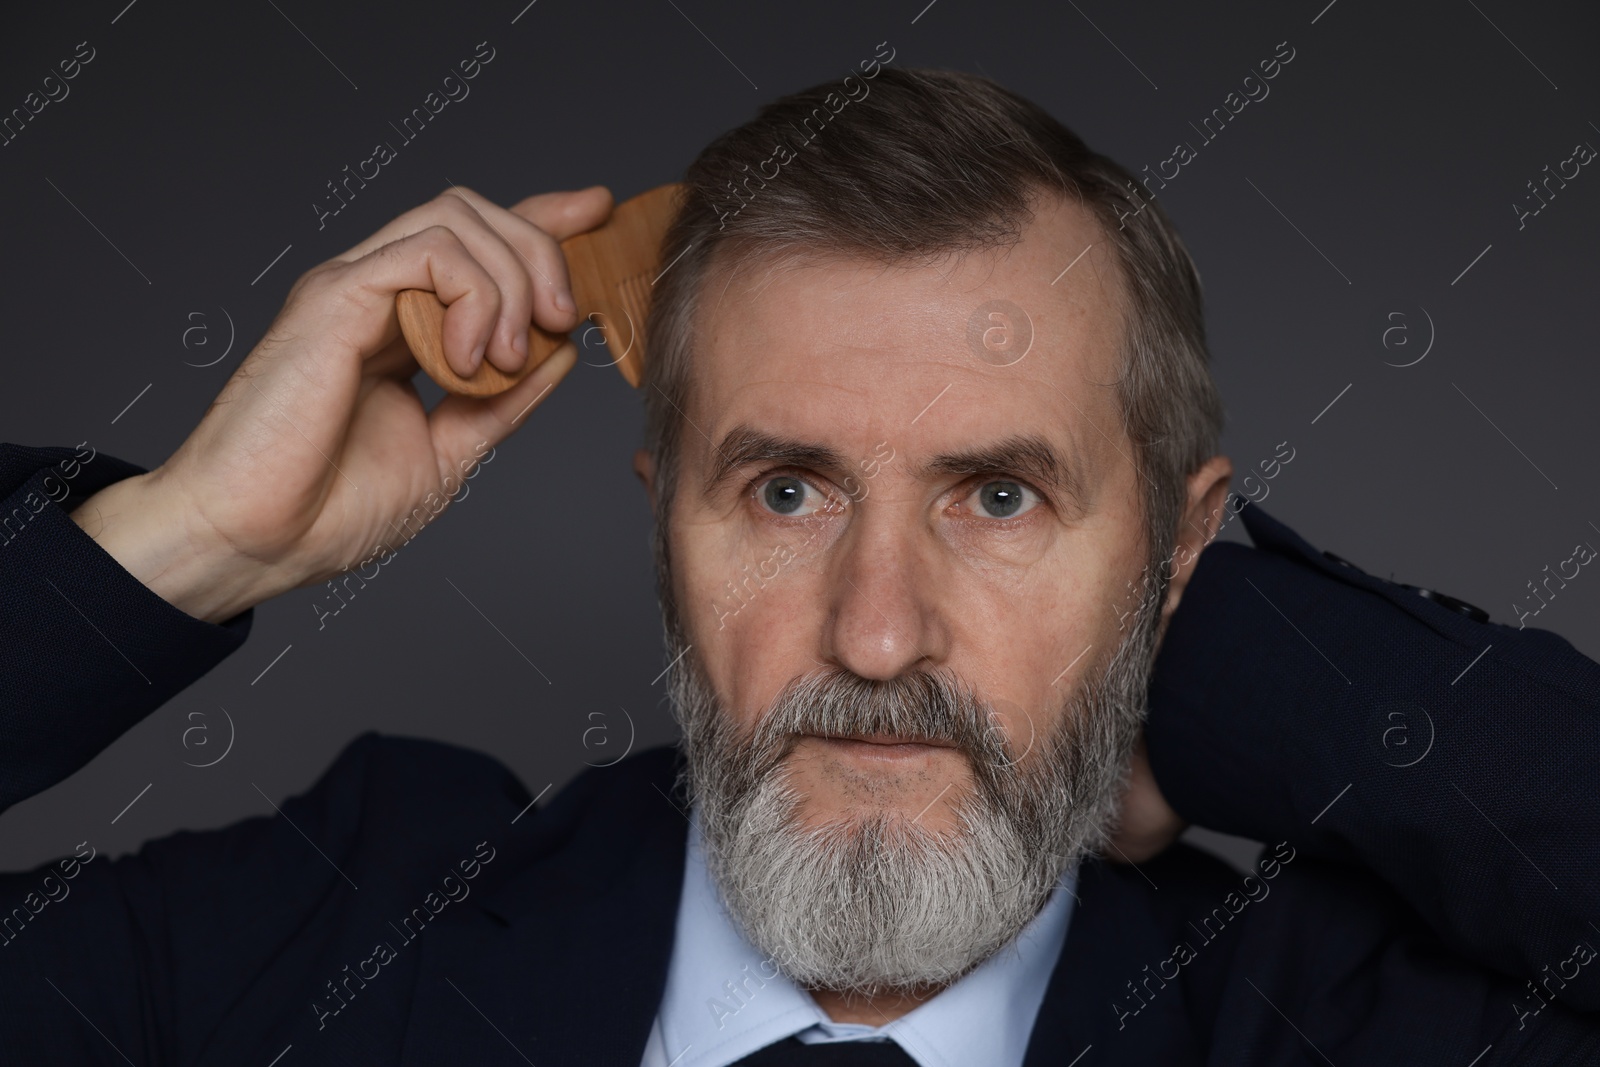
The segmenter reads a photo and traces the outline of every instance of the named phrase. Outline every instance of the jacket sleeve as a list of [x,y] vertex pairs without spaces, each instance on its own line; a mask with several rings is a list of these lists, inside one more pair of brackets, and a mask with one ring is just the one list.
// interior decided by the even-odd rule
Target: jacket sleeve
[[[403,810],[411,832],[448,801],[446,790],[483,800],[510,775],[485,771],[485,758],[428,761],[427,743],[395,744],[369,732],[351,742],[306,793],[272,800],[277,811],[206,831],[179,831],[114,860],[96,853],[92,841],[79,844],[76,854],[30,872],[0,873],[0,1063],[46,1067],[268,1062],[282,1045],[269,1049],[267,1038],[312,1015],[305,1009],[338,966],[323,957],[331,940],[380,913],[404,914],[393,887],[407,885],[407,861],[439,846],[400,832],[366,833],[368,812]],[[391,1062],[380,1040],[404,1036],[404,1027],[384,1026],[359,1049],[345,1049],[338,1062]],[[356,896],[377,898],[369,911],[356,911]]]
[[253,608],[220,625],[198,620],[163,600],[125,570],[71,519],[69,512],[97,490],[143,470],[81,444],[77,449],[0,444],[0,811],[68,777],[136,723],[208,671],[243,643],[251,626]]
[[1243,516],[1257,547],[1215,542],[1202,555],[1162,644],[1152,676],[1146,736],[1153,773],[1174,810],[1199,825],[1264,841],[1287,840],[1316,859],[1361,867],[1377,876],[1426,922],[1450,952],[1526,987],[1525,998],[1556,999],[1593,1025],[1600,1002],[1600,917],[1600,667],[1554,633],[1486,622],[1326,556],[1253,506]]

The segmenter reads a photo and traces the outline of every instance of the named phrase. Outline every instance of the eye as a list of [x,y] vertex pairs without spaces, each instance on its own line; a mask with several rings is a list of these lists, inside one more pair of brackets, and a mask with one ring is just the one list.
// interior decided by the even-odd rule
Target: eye
[[788,517],[802,517],[811,515],[821,507],[820,494],[800,478],[790,475],[781,475],[769,479],[758,487],[757,495],[764,507],[776,514]]
[[977,503],[980,514],[996,519],[1009,519],[1026,513],[1040,502],[1039,496],[1031,490],[1017,482],[1006,480],[993,480],[980,485],[972,497]]

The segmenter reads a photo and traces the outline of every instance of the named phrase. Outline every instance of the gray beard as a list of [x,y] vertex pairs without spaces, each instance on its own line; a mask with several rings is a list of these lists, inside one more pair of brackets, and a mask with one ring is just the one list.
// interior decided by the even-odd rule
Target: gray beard
[[[1109,657],[1097,657],[1081,686],[1037,725],[1036,736],[1011,745],[992,709],[948,670],[919,671],[878,683],[836,666],[810,672],[787,685],[751,729],[740,730],[685,642],[670,597],[664,606],[669,656],[677,660],[669,690],[686,757],[682,783],[699,811],[708,865],[728,909],[751,943],[800,986],[847,994],[907,993],[957,980],[1006,944],[1038,913],[1066,871],[1083,856],[1104,846],[1114,826],[1146,708],[1146,690],[1157,641],[1162,582],[1132,616],[1132,629]],[[810,828],[801,825],[802,794],[789,784],[786,759],[804,734],[922,735],[952,740],[966,756],[973,781],[948,793],[959,829],[940,833],[898,813],[875,812]]]

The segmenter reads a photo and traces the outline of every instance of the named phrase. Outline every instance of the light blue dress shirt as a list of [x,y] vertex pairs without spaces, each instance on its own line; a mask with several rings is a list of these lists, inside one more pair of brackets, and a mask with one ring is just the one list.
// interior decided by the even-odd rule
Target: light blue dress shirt
[[882,1026],[833,1022],[806,991],[787,978],[747,940],[723,906],[705,861],[697,809],[690,821],[683,887],[667,983],[641,1067],[726,1067],[759,1049],[794,1034],[804,1043],[894,1039],[920,1067],[1020,1067],[1043,996],[1065,939],[1075,900],[1076,865],[1068,872],[1042,909],[1013,941],[962,978],[903,1016]]

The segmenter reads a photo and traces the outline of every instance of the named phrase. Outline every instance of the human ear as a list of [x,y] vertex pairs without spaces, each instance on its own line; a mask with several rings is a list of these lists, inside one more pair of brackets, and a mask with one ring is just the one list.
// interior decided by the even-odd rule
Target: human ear
[[1219,454],[1210,458],[1187,478],[1187,503],[1174,538],[1173,556],[1167,568],[1172,572],[1162,610],[1162,631],[1178,605],[1201,551],[1214,539],[1224,521],[1222,504],[1233,472],[1231,461],[1226,456]]
[[652,513],[654,513],[656,506],[654,477],[656,466],[655,455],[643,448],[635,450],[633,458],[633,469],[647,493]]

